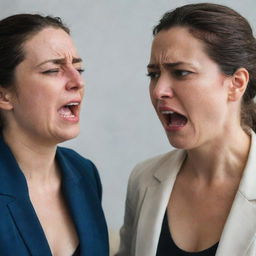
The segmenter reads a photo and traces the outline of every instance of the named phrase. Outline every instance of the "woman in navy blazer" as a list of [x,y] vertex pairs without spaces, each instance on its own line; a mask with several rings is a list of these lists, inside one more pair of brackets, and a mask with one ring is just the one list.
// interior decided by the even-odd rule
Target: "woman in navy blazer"
[[83,97],[82,62],[74,46],[67,27],[63,25],[60,19],[47,16],[25,14],[13,15],[0,22],[0,116],[1,120],[0,153],[0,256],[25,256],[29,255],[38,256],[69,256],[73,255],[104,256],[109,254],[107,228],[101,204],[101,182],[95,165],[72,150],[66,148],[58,147],[57,144],[77,136],[79,132],[79,117],[81,102]]

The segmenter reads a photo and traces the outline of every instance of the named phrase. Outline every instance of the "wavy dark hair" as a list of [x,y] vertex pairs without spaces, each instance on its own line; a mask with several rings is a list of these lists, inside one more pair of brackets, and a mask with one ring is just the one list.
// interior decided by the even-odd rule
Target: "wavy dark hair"
[[247,131],[249,127],[256,132],[256,105],[254,100],[256,93],[256,41],[253,35],[252,29],[248,21],[242,16],[231,8],[222,5],[207,3],[201,3],[199,4],[190,4],[179,7],[169,12],[165,13],[159,22],[154,28],[153,31],[154,36],[162,30],[167,30],[175,26],[187,27],[191,34],[196,38],[200,40],[204,43],[206,52],[210,58],[218,64],[222,72],[229,76],[233,75],[236,70],[242,67],[246,69],[249,73],[249,81],[243,97],[241,109],[241,124]]

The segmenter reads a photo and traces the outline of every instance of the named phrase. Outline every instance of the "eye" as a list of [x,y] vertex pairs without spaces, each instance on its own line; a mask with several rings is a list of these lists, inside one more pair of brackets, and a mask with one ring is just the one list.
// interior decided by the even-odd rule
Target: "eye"
[[52,74],[57,73],[61,70],[57,68],[54,69],[50,69],[42,72],[42,74]]
[[84,71],[85,70],[81,68],[77,68],[77,70],[81,75]]
[[156,79],[160,77],[160,73],[158,72],[148,72],[147,74],[148,78],[149,76],[151,80],[154,79]]
[[173,71],[174,76],[178,77],[179,78],[185,77],[186,76],[192,73],[194,72],[192,72],[187,70],[183,70],[177,69]]

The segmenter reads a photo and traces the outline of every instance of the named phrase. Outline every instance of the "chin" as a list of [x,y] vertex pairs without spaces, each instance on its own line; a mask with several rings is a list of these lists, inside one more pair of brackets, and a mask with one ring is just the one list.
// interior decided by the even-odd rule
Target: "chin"
[[80,131],[79,127],[78,129],[75,129],[59,133],[58,134],[56,137],[58,138],[58,143],[61,143],[75,138],[79,135]]
[[174,138],[174,136],[168,136],[169,143],[175,148],[180,149],[182,149],[186,150],[191,149],[191,147],[193,148],[189,142],[188,140],[183,137],[184,138]]

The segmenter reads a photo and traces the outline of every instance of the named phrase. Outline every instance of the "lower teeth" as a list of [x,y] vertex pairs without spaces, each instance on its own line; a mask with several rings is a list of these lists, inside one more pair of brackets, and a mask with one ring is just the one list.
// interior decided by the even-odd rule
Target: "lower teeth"
[[72,118],[76,116],[74,115],[68,115],[62,114],[63,117],[68,118],[66,117],[71,117]]

